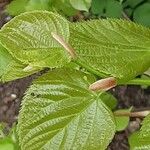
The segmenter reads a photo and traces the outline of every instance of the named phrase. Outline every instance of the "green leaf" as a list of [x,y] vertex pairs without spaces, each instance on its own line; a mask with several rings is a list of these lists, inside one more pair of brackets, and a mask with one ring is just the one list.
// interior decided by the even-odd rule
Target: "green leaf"
[[11,3],[7,5],[6,11],[11,15],[14,16],[19,15],[21,13],[25,12],[25,7],[29,0],[15,0],[11,1]]
[[79,10],[87,11],[88,13],[90,6],[91,8],[91,4],[92,0],[70,0],[71,5],[76,9]]
[[129,7],[134,8],[139,4],[145,0],[127,0],[123,3],[124,7],[126,7],[131,6]]
[[145,4],[141,5],[135,9],[133,16],[135,22],[139,23],[146,26],[150,27],[150,18],[149,20],[150,16],[150,3],[143,3]]
[[112,17],[113,19],[113,17],[117,18],[121,18],[122,14],[122,4],[121,6],[120,2],[113,0],[107,0],[106,11],[106,16],[108,17]]
[[107,105],[105,106],[107,106],[112,110],[116,108],[117,104],[117,99],[111,94],[105,92],[101,94],[102,101]]
[[11,56],[8,52],[4,47],[0,45],[0,81],[4,82],[13,80],[20,78],[22,78],[30,75],[42,69],[43,68],[34,69],[36,70],[31,70],[27,72],[23,71],[24,68],[27,67],[27,64],[23,64],[19,61]]
[[150,29],[149,29],[128,21],[115,19],[109,19],[105,20],[94,20],[77,23],[70,24],[70,43],[75,50],[77,54],[78,58],[75,62],[86,68],[93,73],[97,74],[97,75],[105,77],[110,76],[116,77],[118,79],[119,83],[123,83],[131,79],[147,70],[150,66]]
[[[115,116],[116,126],[116,131],[121,131],[125,129],[128,125],[130,119],[129,116]],[[131,109],[123,109],[115,111],[115,113],[126,113],[127,111],[127,113],[131,111]]]
[[91,8],[91,12],[94,14],[102,14],[106,6],[106,2],[108,1],[105,0],[92,0]]
[[71,6],[73,5],[70,4],[70,0],[60,0],[58,1],[54,0],[52,3],[56,10],[60,13],[64,15],[64,14],[68,16],[74,16],[77,12],[77,10]]
[[25,9],[26,7],[26,11],[40,10],[49,10],[50,6],[49,5],[49,1],[51,0],[29,0],[29,1],[26,6]]
[[21,146],[22,150],[31,150],[43,149],[48,150],[53,149],[57,150],[68,149],[72,149],[77,150],[86,149],[91,150],[96,149],[105,150],[109,143],[112,139],[114,135],[115,131],[115,126],[114,119],[112,113],[108,108],[102,101],[101,93],[92,92],[88,90],[89,85],[95,81],[95,78],[91,75],[86,74],[80,71],[72,70],[68,69],[56,69],[46,74],[38,79],[34,83],[27,92],[22,104],[22,108],[19,116],[18,131]]
[[13,19],[2,28],[0,32],[0,41],[4,47],[6,47],[12,56],[13,56],[22,62],[26,64],[30,64],[33,68],[40,67],[50,67],[50,68],[63,66],[64,65],[70,61],[70,57],[68,53],[51,35],[52,32],[56,33],[64,38],[66,42],[69,40],[69,28],[68,21],[66,20],[62,17],[57,14],[51,13],[53,12],[41,11],[33,11],[35,12],[30,12],[22,14],[18,16]]
[[99,14],[104,15],[104,11],[105,12],[105,16],[110,17],[116,17],[120,18],[122,13],[122,5],[120,4],[121,3],[115,0],[93,0],[92,3],[91,8],[91,12],[94,14]]
[[150,148],[150,115],[148,115],[144,120],[142,123],[142,127],[141,127],[140,131],[137,132],[132,134],[129,139],[129,143],[130,143],[131,150],[149,150]]
[[19,144],[17,138],[16,130],[16,126],[12,126],[10,133],[7,135],[5,135],[4,132],[2,137],[0,137],[0,149],[3,150],[19,150]]
[[0,149],[3,150],[16,150],[13,143],[9,138],[6,138],[2,140],[0,138]]

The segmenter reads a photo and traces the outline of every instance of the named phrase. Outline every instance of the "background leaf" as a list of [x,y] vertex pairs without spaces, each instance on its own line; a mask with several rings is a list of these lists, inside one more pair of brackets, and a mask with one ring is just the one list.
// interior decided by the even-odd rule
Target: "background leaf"
[[141,24],[146,26],[150,26],[150,1],[149,3],[145,3],[142,5],[136,8],[133,15],[134,21]]
[[115,125],[113,116],[111,112],[106,105],[102,101],[101,93],[92,92],[88,90],[89,84],[93,83],[96,80],[93,76],[85,74],[80,71],[71,70],[67,68],[68,69],[56,69],[41,77],[37,80],[34,83],[27,92],[27,93],[22,104],[22,107],[19,118],[18,131],[22,150],[52,149],[58,150],[67,149],[73,149],[75,150],[86,149],[90,150],[97,149],[105,150],[107,146],[113,137],[115,132]]
[[114,0],[107,0],[107,1],[106,5],[107,3],[106,8],[106,16],[109,17],[114,18],[112,17],[116,18],[114,17],[118,18],[121,18],[122,14],[122,6],[118,1]]
[[52,6],[53,5],[55,10],[64,15],[64,14],[68,16],[75,16],[73,15],[77,14],[78,10],[77,10],[73,7],[72,6],[70,3],[70,0],[61,0],[57,1],[55,0],[52,2]]
[[70,33],[71,31],[70,43],[76,51],[78,58],[77,63],[78,63],[92,72],[97,74],[97,75],[106,77],[107,76],[113,76],[118,78],[120,84],[127,81],[142,73],[148,69],[150,65],[150,29],[140,26],[128,21],[123,20],[111,19],[105,20],[96,20],[86,21],[79,23],[70,24]]
[[25,7],[29,0],[15,0],[11,1],[11,3],[9,5],[8,4],[6,9],[7,11],[10,15],[15,16],[19,15],[21,13],[25,12]]
[[105,17],[107,17],[114,18],[112,17],[121,18],[122,14],[122,6],[119,1],[113,0],[92,0],[91,8],[91,12],[94,14],[99,15]]
[[62,66],[70,61],[70,56],[58,42],[51,36],[51,32],[54,32],[63,37],[66,41],[66,43],[69,39],[69,26],[67,20],[57,14],[51,13],[53,12],[41,11],[33,11],[35,12],[30,12],[22,14],[18,16],[13,19],[2,28],[0,32],[0,41],[4,47],[6,47],[12,56],[13,56],[22,62],[26,64],[29,64],[34,67],[50,67],[50,68]]
[[92,0],[91,8],[91,12],[94,14],[102,14],[106,6],[106,2],[108,1],[105,0]]
[[27,12],[28,11],[39,10],[49,10],[50,9],[49,2],[50,4],[50,0],[30,0],[27,4],[25,8]]
[[129,7],[134,8],[142,2],[145,0],[127,0],[123,3],[124,7]]
[[88,13],[88,11],[91,6],[91,4],[92,0],[70,0],[71,5],[76,9],[79,10],[87,11]]

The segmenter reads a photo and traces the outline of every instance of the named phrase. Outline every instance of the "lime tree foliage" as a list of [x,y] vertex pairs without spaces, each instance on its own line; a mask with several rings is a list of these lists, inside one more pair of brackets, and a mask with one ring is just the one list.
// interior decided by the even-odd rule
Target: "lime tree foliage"
[[[50,68],[49,72],[34,81],[32,85],[27,91],[24,97],[21,108],[17,127],[20,146],[22,150],[52,149],[59,150],[66,150],[70,149],[80,150],[84,149],[93,150],[105,150],[114,136],[116,131],[124,130],[128,123],[129,117],[116,117],[113,112],[117,103],[115,98],[110,94],[103,91],[93,91],[89,89],[89,86],[96,81],[94,74],[102,78],[114,77],[119,85],[128,82],[144,72],[150,67],[150,29],[129,21],[116,19],[98,20],[85,21],[76,23],[71,23],[61,16],[56,13],[45,11],[34,11],[24,13],[14,18],[8,23],[1,28],[0,33],[0,78],[1,82],[9,81],[25,77],[46,68]],[[142,132],[147,131],[147,120],[143,124]],[[130,112],[130,110],[117,110],[123,112]],[[69,50],[73,51],[74,57],[71,54]],[[146,143],[142,143],[144,147]],[[76,1],[72,1],[74,4]],[[140,138],[138,135],[136,138]]]

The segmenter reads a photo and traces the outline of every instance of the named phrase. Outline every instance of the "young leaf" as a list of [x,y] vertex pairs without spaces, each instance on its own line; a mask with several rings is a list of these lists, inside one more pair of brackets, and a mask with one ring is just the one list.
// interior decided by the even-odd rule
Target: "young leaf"
[[22,107],[19,118],[18,130],[20,142],[22,150],[31,150],[43,149],[47,150],[52,149],[58,150],[67,149],[81,150],[82,149],[96,149],[105,150],[107,146],[112,139],[114,135],[115,131],[115,126],[114,119],[112,113],[105,104],[104,104],[100,93],[93,92],[88,90],[89,85],[95,81],[95,78],[91,75],[86,74],[80,71],[72,70],[68,69],[56,69],[41,77],[37,80],[34,83],[27,92],[27,93],[22,104]]
[[[121,131],[125,129],[128,125],[130,119],[129,116],[115,116],[116,125],[116,129],[117,131]],[[127,113],[131,111],[131,109],[123,109],[115,111],[115,113],[123,113],[126,112],[124,113],[128,112]]]
[[83,66],[92,72],[96,73],[96,74],[101,76],[103,74],[104,77],[108,76],[112,76],[118,78],[119,82],[125,82],[129,80],[142,73],[150,67],[150,29],[140,26],[128,21],[115,19],[109,19],[105,20],[96,20],[86,21],[78,23],[70,24],[70,33],[71,31],[70,43],[76,51],[78,58],[76,62]]
[[141,127],[140,131],[139,131],[135,133],[133,133],[129,139],[129,143],[130,143],[131,150],[149,150],[150,148],[150,115],[148,115],[144,120],[142,123],[142,127]]
[[66,20],[62,17],[57,14],[51,13],[53,12],[41,11],[33,11],[35,12],[30,12],[22,14],[18,16],[13,19],[2,28],[0,32],[0,41],[4,47],[6,47],[12,56],[13,56],[22,62],[28,64],[30,64],[30,66],[45,67],[50,67],[50,68],[62,66],[70,61],[70,59],[69,55],[64,49],[51,35],[52,32],[56,33],[61,36],[63,37],[66,42],[69,40],[69,28],[68,21]]
[[107,106],[112,110],[116,108],[117,104],[117,100],[112,94],[105,92],[101,94],[102,101],[107,105],[105,106]]
[[8,52],[4,47],[0,45],[0,83],[1,81],[3,82],[14,80],[19,78],[23,78],[24,77],[32,74],[42,69],[43,68],[37,68],[34,70],[33,70],[26,72],[22,70],[27,66],[27,64],[23,64],[19,61],[11,56]]

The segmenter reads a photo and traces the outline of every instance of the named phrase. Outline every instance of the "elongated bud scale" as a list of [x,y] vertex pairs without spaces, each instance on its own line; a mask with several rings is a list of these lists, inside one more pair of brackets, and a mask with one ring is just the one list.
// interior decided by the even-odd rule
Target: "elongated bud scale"
[[97,91],[101,90],[106,91],[116,86],[117,84],[117,82],[115,78],[114,77],[111,77],[103,79],[97,81],[89,86],[89,89],[93,91]]
[[114,112],[115,117],[116,116],[123,116],[136,117],[145,117],[150,114],[150,111],[148,110],[144,111],[134,112],[116,112],[118,111]]
[[55,33],[51,32],[52,37],[61,45],[69,52],[70,56],[74,59],[76,58],[75,50],[71,47],[72,46],[65,42],[65,40],[63,38]]

